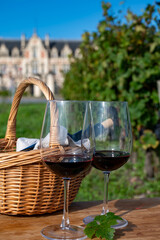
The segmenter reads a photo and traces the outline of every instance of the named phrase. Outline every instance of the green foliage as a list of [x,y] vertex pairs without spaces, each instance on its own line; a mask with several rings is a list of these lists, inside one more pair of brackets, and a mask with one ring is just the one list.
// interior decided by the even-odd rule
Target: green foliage
[[158,103],[157,82],[160,78],[160,31],[159,7],[155,5],[147,5],[144,11],[141,15],[137,15],[129,10],[127,11],[126,20],[122,22],[118,16],[114,16],[110,12],[111,4],[109,3],[102,2],[103,14],[103,20],[98,23],[97,31],[91,33],[87,32],[82,35],[82,43],[80,47],[80,57],[71,62],[71,69],[65,76],[64,88],[63,88],[62,92],[65,99],[115,101],[128,101],[133,131],[135,139],[140,136],[138,129],[142,128],[151,130],[153,132],[158,119],[157,109]]
[[158,144],[159,146],[159,142],[156,138],[156,135],[150,130],[145,130],[143,134],[140,138],[142,145],[142,147],[146,150],[150,148],[154,148],[153,149],[157,148]]
[[115,229],[111,227],[117,223],[117,220],[121,220],[122,218],[118,216],[111,212],[110,212],[105,215],[100,215],[95,217],[95,218],[92,222],[88,223],[84,230],[85,234],[91,239],[96,237],[100,239],[113,240],[114,235],[115,231]]

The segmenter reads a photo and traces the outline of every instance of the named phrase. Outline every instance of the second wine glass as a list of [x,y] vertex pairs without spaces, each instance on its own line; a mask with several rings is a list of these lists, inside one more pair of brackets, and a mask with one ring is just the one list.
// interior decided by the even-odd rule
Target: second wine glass
[[[110,172],[115,170],[119,168],[125,164],[129,158],[131,153],[132,145],[132,136],[130,120],[128,109],[128,105],[127,102],[101,102],[92,101],[91,104],[92,113],[95,132],[95,153],[93,159],[92,165],[97,169],[103,171],[104,175],[104,197],[102,210],[101,214],[103,215],[109,213],[108,202],[108,190],[109,178]],[[128,224],[127,220],[123,219],[122,220],[118,220],[116,225],[111,226],[116,229],[124,227]],[[86,224],[94,220],[95,216],[94,214],[83,219],[83,222]]]

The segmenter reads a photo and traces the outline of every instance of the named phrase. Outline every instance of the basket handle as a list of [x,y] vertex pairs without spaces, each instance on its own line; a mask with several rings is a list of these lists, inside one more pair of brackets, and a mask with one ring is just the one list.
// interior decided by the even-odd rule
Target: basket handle
[[30,77],[21,82],[17,89],[14,97],[13,100],[10,113],[8,120],[6,133],[5,138],[6,138],[10,140],[15,140],[16,138],[16,118],[20,101],[25,90],[29,85],[33,84],[39,87],[45,96],[47,100],[54,100],[54,98],[53,94],[46,84],[42,81],[36,78]]

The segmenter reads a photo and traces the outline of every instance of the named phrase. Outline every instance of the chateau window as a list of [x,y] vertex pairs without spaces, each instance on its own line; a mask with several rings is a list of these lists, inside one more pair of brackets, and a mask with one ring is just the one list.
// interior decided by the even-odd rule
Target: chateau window
[[53,49],[52,47],[51,54],[52,59],[53,58],[57,58],[58,56],[58,50],[54,47]]
[[62,69],[64,73],[67,73],[70,69],[70,65],[68,64],[63,64],[63,69]]
[[14,64],[14,68],[17,73],[18,71],[18,65],[16,64]]
[[12,53],[12,57],[19,57],[19,51],[17,47],[15,47],[14,49],[13,47]]
[[38,66],[36,61],[33,61],[32,64],[32,74],[37,74],[38,72]]
[[53,74],[56,74],[57,68],[56,70],[56,65],[54,63],[52,66],[52,70]]
[[61,55],[62,58],[67,58],[69,56],[64,52],[62,52]]
[[81,56],[80,49],[78,47],[75,51],[75,57],[80,58]]
[[6,64],[0,64],[0,74],[5,74],[6,68]]
[[69,47],[68,45],[65,45],[61,52],[61,57],[64,58],[68,58],[68,57],[72,52],[72,51]]
[[37,48],[38,47],[34,46],[32,48],[32,54],[33,58],[37,58]]
[[0,57],[7,57],[9,54],[9,52],[7,48],[3,43],[0,48]]
[[26,67],[26,72],[25,70],[27,76],[29,72],[29,64],[27,62]]
[[42,62],[41,67],[41,74],[44,74],[44,64]]

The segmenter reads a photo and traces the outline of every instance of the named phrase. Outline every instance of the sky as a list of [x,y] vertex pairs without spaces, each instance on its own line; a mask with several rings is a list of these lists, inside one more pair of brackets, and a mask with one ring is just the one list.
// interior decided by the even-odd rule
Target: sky
[[[2,0],[0,6],[0,38],[12,38],[19,39],[22,34],[25,34],[26,38],[30,38],[35,30],[40,38],[45,38],[46,33],[47,35],[48,33],[51,39],[66,39],[81,40],[81,37],[84,32],[87,31],[91,32],[96,31],[99,20],[100,22],[103,18],[103,13],[101,5],[102,1],[100,0],[6,0]],[[153,4],[155,0],[123,0],[124,4],[119,4],[123,1],[119,0],[109,0],[104,2],[110,2],[112,5],[112,12],[116,14],[120,8],[124,12],[129,8],[134,12],[138,14],[146,7],[147,3]]]

